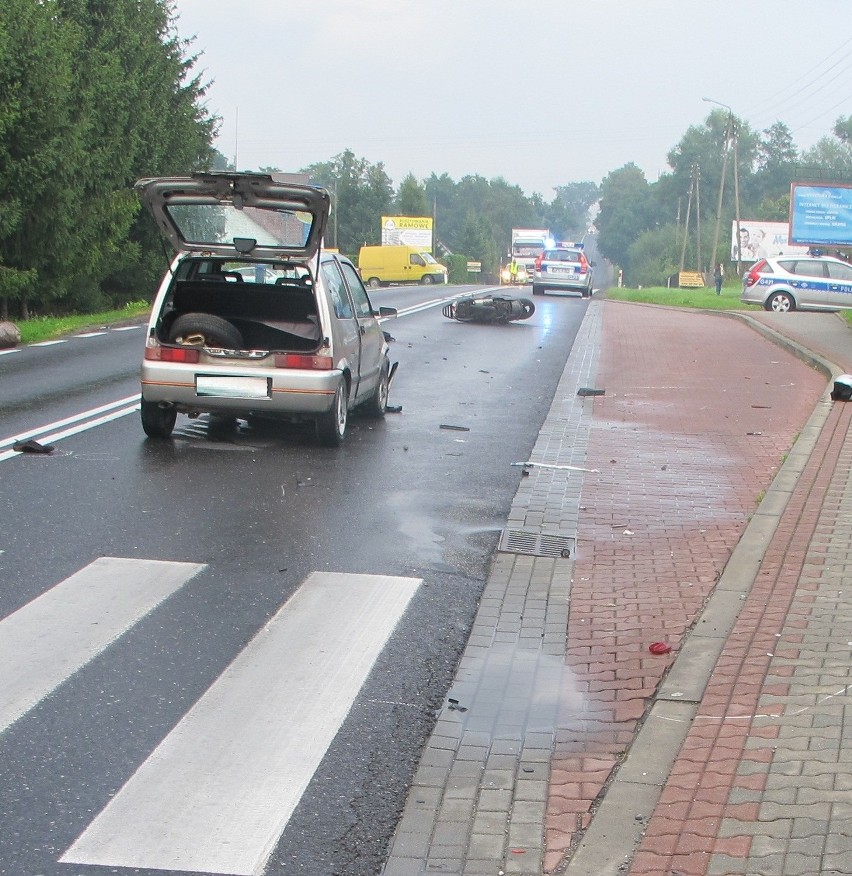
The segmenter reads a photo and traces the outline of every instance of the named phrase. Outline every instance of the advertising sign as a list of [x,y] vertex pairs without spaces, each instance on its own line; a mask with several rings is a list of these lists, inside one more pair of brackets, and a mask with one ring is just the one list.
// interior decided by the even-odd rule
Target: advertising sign
[[793,183],[791,187],[790,214],[790,242],[815,246],[852,246],[852,185],[835,184],[829,185]]
[[[740,262],[753,262],[759,259],[784,255],[807,254],[808,246],[794,245],[789,241],[789,227],[787,222],[770,222],[758,220],[741,219],[739,224],[741,241],[741,249]],[[737,261],[737,229],[736,222],[732,220],[731,233],[731,261]]]
[[429,217],[406,217],[402,216],[392,217],[382,216],[381,221],[381,244],[385,246],[390,245],[406,245],[419,247],[431,252],[432,248],[432,241],[433,219]]

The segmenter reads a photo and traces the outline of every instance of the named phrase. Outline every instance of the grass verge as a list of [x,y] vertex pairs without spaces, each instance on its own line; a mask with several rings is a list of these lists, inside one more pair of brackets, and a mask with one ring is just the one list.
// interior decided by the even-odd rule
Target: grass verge
[[652,287],[639,289],[613,288],[607,290],[605,296],[609,299],[681,307],[714,310],[733,310],[758,311],[762,309],[757,305],[746,304],[740,301],[741,287],[737,286],[723,287],[721,294],[717,296],[714,289],[703,288],[691,289]]
[[59,317],[39,317],[16,323],[21,334],[21,344],[29,344],[50,340],[82,330],[95,329],[128,321],[134,321],[146,315],[150,309],[150,302],[141,301],[128,303],[124,308],[93,314],[74,315]]

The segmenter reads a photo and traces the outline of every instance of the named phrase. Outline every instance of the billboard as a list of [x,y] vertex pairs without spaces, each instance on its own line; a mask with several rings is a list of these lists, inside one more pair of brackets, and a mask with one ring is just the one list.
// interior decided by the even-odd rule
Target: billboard
[[[753,262],[759,259],[784,255],[807,254],[808,246],[794,245],[789,241],[789,227],[787,222],[773,222],[758,220],[741,219],[739,223],[741,242],[740,262]],[[731,233],[731,261],[737,261],[737,224],[732,220]]]
[[420,247],[427,251],[432,251],[433,221],[432,217],[410,217],[400,216],[392,217],[382,216],[381,221],[381,245],[406,245]]
[[852,246],[852,184],[833,184],[793,183],[791,187],[790,210],[790,238],[791,242],[815,246]]

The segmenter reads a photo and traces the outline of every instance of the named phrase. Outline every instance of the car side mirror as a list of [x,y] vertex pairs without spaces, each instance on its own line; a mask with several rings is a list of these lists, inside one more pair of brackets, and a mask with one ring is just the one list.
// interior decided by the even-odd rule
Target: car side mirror
[[396,317],[398,313],[397,309],[392,307],[381,306],[378,311],[373,311],[374,316],[384,317],[388,318],[391,317]]

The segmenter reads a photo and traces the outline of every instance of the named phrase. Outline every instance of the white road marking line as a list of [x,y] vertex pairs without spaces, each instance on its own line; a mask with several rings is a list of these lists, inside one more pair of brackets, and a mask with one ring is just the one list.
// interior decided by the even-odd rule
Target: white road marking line
[[146,326],[139,324],[141,325],[135,325],[115,327],[110,330],[117,332],[122,332],[138,330],[143,328]]
[[[62,439],[126,415],[138,409],[141,396],[137,393],[110,403],[91,409],[61,420],[0,440],[0,449],[11,446],[18,442],[37,438],[42,443],[48,443]],[[0,452],[0,461],[21,455],[18,451]],[[53,431],[82,421],[87,421],[77,428],[48,434]],[[99,416],[107,412],[114,412],[107,416]],[[125,408],[115,413],[115,408]]]
[[74,336],[76,338],[89,338],[101,336],[106,335],[108,331],[102,330],[104,331],[94,331],[86,333],[82,333]]
[[28,345],[31,347],[46,347],[66,343],[66,340],[58,340],[48,341],[35,343]]
[[0,688],[0,732],[6,729],[69,677],[99,654],[144,616],[201,570],[204,566],[193,563],[102,557],[47,591],[0,622],[0,664],[3,668],[3,684]]
[[313,572],[273,619],[263,628],[60,859],[64,863],[254,876],[261,873],[301,796],[348,713],[371,668],[422,580],[412,578]]
[[398,310],[397,318],[416,314],[422,311],[454,301],[460,298],[465,297],[472,293],[466,292],[442,298],[435,299],[416,305]]
[[22,348],[18,347],[15,348],[11,348],[0,350],[0,356],[20,352]]

